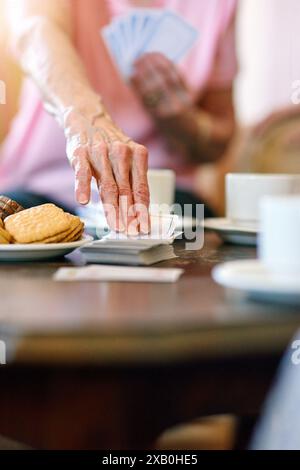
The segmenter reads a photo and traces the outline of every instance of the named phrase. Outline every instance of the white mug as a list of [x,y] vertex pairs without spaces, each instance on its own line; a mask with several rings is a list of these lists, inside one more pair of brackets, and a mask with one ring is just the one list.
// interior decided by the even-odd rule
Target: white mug
[[259,206],[261,201],[264,196],[281,195],[289,195],[300,194],[300,175],[284,174],[246,174],[233,173],[226,176],[226,217],[236,224],[252,227],[258,227],[260,216]]
[[148,171],[148,179],[150,194],[150,211],[152,214],[165,213],[169,213],[174,202],[175,198],[176,176],[174,171],[170,170],[160,169],[152,169]]
[[261,217],[259,243],[259,256],[266,268],[276,275],[300,275],[300,196],[274,196],[272,197],[266,197],[261,201],[260,210]]

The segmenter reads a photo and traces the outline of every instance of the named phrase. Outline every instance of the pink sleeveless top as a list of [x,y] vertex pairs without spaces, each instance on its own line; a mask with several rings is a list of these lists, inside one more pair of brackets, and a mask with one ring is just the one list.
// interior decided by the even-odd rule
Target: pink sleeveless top
[[[101,95],[106,106],[115,121],[132,139],[147,146],[149,150],[149,165],[153,168],[173,168],[177,173],[179,186],[193,188],[193,176],[195,168],[188,167],[180,155],[169,153],[164,140],[132,89],[122,79],[111,60],[99,33],[100,29],[111,21],[113,17],[127,12],[134,3],[129,0],[72,0],[75,41],[75,46],[86,68],[90,81],[97,92]],[[10,132],[0,151],[0,193],[13,189],[20,188],[43,194],[69,205],[74,205],[74,176],[66,157],[64,135],[55,120],[44,111],[38,90],[31,80],[27,79],[24,82],[19,113],[14,121]],[[236,73],[233,19],[237,0],[153,0],[150,6],[172,9],[180,14],[199,30],[199,39],[193,48],[179,65],[180,71],[197,99],[206,88],[223,88],[230,85]]]

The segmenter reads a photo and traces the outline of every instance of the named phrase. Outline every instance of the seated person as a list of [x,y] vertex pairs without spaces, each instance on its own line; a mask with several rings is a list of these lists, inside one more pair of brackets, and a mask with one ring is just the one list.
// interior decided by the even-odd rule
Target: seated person
[[296,0],[288,0],[275,2],[271,0],[245,0],[240,11],[239,43],[240,47],[240,55],[243,72],[239,78],[239,85],[237,89],[237,105],[242,123],[247,126],[255,124],[254,130],[251,129],[244,143],[242,152],[237,152],[240,161],[239,170],[253,172],[274,173],[299,173],[300,109],[300,63],[299,59],[300,49],[298,17],[300,12],[300,3]]
[[261,173],[300,173],[299,149],[300,147],[300,106],[290,106],[285,108],[275,111],[256,125],[245,132],[238,154],[239,158],[244,170]]
[[[178,191],[177,202],[194,204],[201,201],[201,189],[197,188],[195,176],[197,166],[204,162],[214,162],[222,156],[232,135],[235,125],[232,95],[232,83],[236,73],[234,30],[236,0],[147,0],[75,0],[16,0],[6,2],[11,42],[17,58],[28,78],[24,82],[20,110],[0,153],[0,193],[8,195],[25,207],[52,201],[71,211],[75,209],[75,202],[84,205],[89,202],[92,177],[96,180],[109,224],[114,230],[123,230],[132,227],[132,233],[149,231],[148,209],[149,193],[147,181],[148,153],[150,166],[154,168],[170,168],[176,170]],[[199,30],[199,41],[178,67],[158,53],[144,55],[136,64],[130,82],[126,84],[117,71],[98,31],[133,6],[137,6],[173,9]],[[127,209],[137,203],[141,209],[134,214]],[[115,211],[120,209],[121,217],[115,217]],[[74,194],[74,178],[72,168],[75,174],[75,199]]]

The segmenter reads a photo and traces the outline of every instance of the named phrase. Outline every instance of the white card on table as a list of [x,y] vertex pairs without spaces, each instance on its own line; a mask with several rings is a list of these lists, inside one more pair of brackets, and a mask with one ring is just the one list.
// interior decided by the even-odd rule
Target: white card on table
[[121,266],[91,265],[86,267],[70,268],[61,268],[55,273],[54,278],[55,281],[69,282],[88,281],[117,282],[134,282],[167,283],[173,283],[178,281],[184,271],[181,269],[170,268],[166,269],[162,268],[126,267]]

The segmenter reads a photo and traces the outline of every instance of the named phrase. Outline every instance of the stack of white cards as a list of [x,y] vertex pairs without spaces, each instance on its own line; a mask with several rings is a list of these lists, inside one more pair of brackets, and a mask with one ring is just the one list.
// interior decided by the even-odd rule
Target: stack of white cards
[[129,237],[123,234],[116,233],[112,232],[101,240],[95,241],[84,246],[81,251],[87,262],[92,263],[143,266],[148,266],[162,261],[176,258],[172,244],[174,240],[180,234],[175,232],[178,221],[177,215],[156,215],[151,217],[151,233],[148,235],[140,235],[136,237]]
[[134,62],[146,53],[158,52],[164,55],[170,60],[177,63],[189,50],[194,44],[198,36],[197,30],[177,14],[169,10],[136,8],[131,10],[129,14],[116,19],[109,25],[103,28],[101,32],[108,49],[122,76],[128,78],[132,73]]

